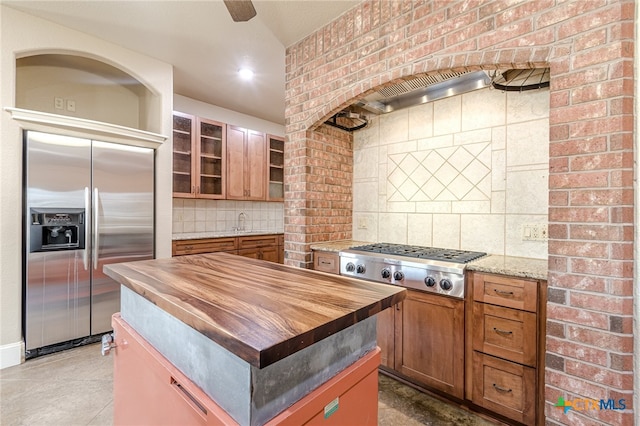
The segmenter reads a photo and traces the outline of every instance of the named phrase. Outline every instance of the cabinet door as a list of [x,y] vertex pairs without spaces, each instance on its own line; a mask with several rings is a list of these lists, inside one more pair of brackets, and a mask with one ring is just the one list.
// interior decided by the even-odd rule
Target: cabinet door
[[395,369],[420,383],[459,398],[463,398],[464,374],[464,301],[440,295],[434,295],[423,292],[408,290],[408,294],[396,316],[395,362]]
[[388,308],[377,314],[377,343],[381,350],[381,365],[390,369],[394,369],[395,359],[395,355],[394,350],[395,346],[394,342],[395,330],[395,312],[396,310],[400,311],[400,305],[396,305],[396,306]]
[[173,196],[183,198],[195,198],[196,174],[194,162],[195,152],[195,117],[184,113],[173,112]]
[[245,175],[246,199],[253,200],[266,200],[266,176],[267,162],[266,153],[265,134],[248,129],[247,134],[246,153],[247,157]]
[[267,166],[265,134],[235,126],[227,126],[227,199],[254,200],[266,200],[266,170]]
[[268,164],[269,168],[268,173],[268,183],[267,196],[269,201],[284,201],[284,139],[276,136],[269,135],[267,136],[268,154]]
[[244,199],[245,194],[244,179],[245,162],[244,145],[246,130],[235,126],[227,126],[227,183],[226,190],[228,199]]
[[220,199],[225,197],[225,173],[226,129],[224,124],[219,122],[199,118],[198,123],[196,169],[197,182],[196,183],[196,198]]

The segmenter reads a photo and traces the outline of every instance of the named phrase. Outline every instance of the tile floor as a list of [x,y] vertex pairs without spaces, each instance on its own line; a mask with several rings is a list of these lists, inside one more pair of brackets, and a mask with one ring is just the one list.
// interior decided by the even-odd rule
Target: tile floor
[[[6,426],[23,425],[35,426],[112,425],[112,386],[112,357],[101,357],[100,344],[94,344],[33,359],[21,365],[0,370],[0,425]],[[450,406],[385,376],[380,375],[379,386],[379,426],[445,425],[491,425],[492,423],[456,407]]]

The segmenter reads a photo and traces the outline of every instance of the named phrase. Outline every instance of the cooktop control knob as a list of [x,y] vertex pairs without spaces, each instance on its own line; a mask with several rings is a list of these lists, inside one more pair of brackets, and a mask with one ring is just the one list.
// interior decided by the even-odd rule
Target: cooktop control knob
[[355,269],[355,264],[351,262],[348,262],[346,265],[346,271],[349,272],[353,272]]
[[404,278],[404,273],[400,271],[395,271],[393,275],[394,280],[398,281],[402,281]]
[[433,277],[429,276],[424,279],[424,282],[427,287],[431,287],[435,286],[436,282],[436,281]]
[[440,287],[444,290],[451,290],[452,286],[451,280],[444,278],[440,281]]
[[391,276],[391,273],[389,269],[388,268],[384,268],[383,270],[382,268],[381,274],[382,278],[387,279]]
[[357,264],[356,271],[357,273],[361,274],[365,272],[365,266],[363,264],[359,264],[358,266]]

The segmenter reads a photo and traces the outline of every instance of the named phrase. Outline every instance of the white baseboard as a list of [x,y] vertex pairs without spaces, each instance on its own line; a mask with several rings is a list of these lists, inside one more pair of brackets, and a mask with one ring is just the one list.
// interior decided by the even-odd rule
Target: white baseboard
[[20,342],[18,342],[0,346],[0,369],[2,369],[16,365],[24,362],[24,344],[21,340]]

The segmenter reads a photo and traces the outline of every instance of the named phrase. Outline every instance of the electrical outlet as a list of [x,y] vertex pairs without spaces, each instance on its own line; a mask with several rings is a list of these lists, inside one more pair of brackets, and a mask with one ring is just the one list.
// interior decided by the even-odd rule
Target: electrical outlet
[[548,241],[548,228],[547,224],[522,224],[522,241]]
[[74,100],[67,100],[66,103],[66,107],[67,111],[74,112],[76,111],[76,104]]
[[64,109],[64,99],[59,97],[55,97],[54,100],[54,105],[55,109]]
[[358,229],[368,229],[367,217],[360,217],[358,220]]

